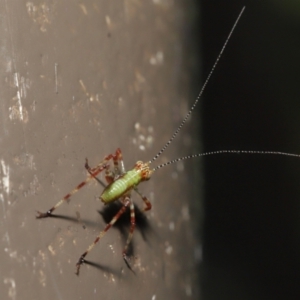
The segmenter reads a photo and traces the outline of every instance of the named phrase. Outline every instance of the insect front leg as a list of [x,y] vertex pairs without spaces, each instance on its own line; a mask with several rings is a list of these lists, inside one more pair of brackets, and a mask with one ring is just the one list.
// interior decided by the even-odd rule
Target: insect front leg
[[125,211],[127,207],[131,204],[131,201],[129,197],[127,195],[122,202],[123,202],[123,206],[106,226],[103,231],[100,232],[94,241],[80,257],[76,265],[76,275],[79,275],[80,267],[85,261],[85,258],[87,255],[94,247],[105,234],[115,223],[121,216]]
[[52,214],[54,210],[55,210],[65,202],[69,201],[70,197],[76,193],[77,192],[90,181],[95,178],[98,174],[107,168],[109,161],[110,160],[114,158],[114,154],[109,154],[111,155],[106,156],[102,162],[98,164],[95,168],[91,169],[90,175],[86,178],[86,180],[82,182],[74,188],[71,192],[66,195],[54,205],[54,206],[44,213],[37,211],[37,215],[36,218],[43,218],[50,217]]
[[[118,148],[115,153],[112,157],[114,165],[114,170],[113,172],[107,164],[107,166],[105,174],[105,177],[108,184],[112,183],[117,177],[125,173],[125,168],[124,166],[122,153],[120,148]],[[97,169],[99,165],[94,168],[91,168],[88,163],[88,160],[86,159],[85,167],[90,174],[94,173]],[[97,178],[95,178],[98,182]]]

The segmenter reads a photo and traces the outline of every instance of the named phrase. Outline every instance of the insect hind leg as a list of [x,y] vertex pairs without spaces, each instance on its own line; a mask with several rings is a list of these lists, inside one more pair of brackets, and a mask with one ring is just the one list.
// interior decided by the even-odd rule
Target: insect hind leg
[[68,201],[70,201],[70,197],[76,193],[91,180],[96,178],[97,175],[101,172],[106,169],[109,161],[110,160],[114,158],[114,154],[109,154],[111,155],[106,156],[103,161],[99,163],[96,167],[92,169],[88,167],[87,160],[86,163],[87,168],[89,168],[89,176],[72,190],[71,192],[66,195],[47,211],[44,213],[37,211],[37,215],[36,218],[38,219],[43,218],[50,217],[55,210],[64,203]]
[[127,255],[128,248],[131,242],[135,228],[136,224],[135,219],[135,215],[134,204],[132,200],[130,198],[130,222],[131,224],[128,237],[124,248],[123,253],[122,251],[123,258],[128,268],[132,271],[133,271],[129,263],[129,259]]
[[76,275],[79,275],[79,273],[81,265],[85,262],[85,258],[87,255],[95,246],[99,241],[105,234],[115,223],[121,216],[126,210],[126,209],[130,204],[131,206],[131,201],[129,197],[127,196],[126,196],[123,202],[123,206],[121,208],[112,219],[98,235],[94,241],[80,257],[76,265]]

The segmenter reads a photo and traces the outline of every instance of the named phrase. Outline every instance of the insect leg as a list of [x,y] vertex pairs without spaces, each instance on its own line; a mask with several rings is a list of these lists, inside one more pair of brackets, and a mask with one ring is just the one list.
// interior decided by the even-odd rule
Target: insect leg
[[141,197],[144,202],[146,206],[143,211],[147,211],[151,209],[152,207],[152,205],[150,201],[142,194],[141,194],[137,188],[136,186],[134,189],[137,194]]
[[[110,170],[109,166],[107,166],[105,176],[106,180],[108,184],[114,181],[116,178],[118,176],[125,173],[126,172],[124,166],[123,160],[122,153],[120,148],[118,148],[115,153],[112,157],[114,165],[114,172]],[[85,167],[90,174],[91,174],[96,171],[99,165],[94,168],[91,168],[88,163],[88,160],[86,159]],[[120,168],[119,166],[120,163]]]
[[106,226],[103,231],[100,232],[94,241],[80,257],[76,265],[76,275],[79,275],[80,267],[85,261],[85,258],[86,256],[94,247],[105,234],[115,223],[125,211],[127,207],[131,204],[130,198],[127,196],[126,196],[123,202],[123,206]]
[[82,182],[74,188],[71,192],[66,195],[51,208],[47,211],[44,213],[42,213],[38,211],[37,214],[36,218],[45,218],[51,216],[54,210],[55,210],[66,201],[69,201],[69,198],[77,192],[90,181],[96,177],[102,171],[107,168],[108,163],[110,159],[114,159],[112,154],[104,158],[104,160],[100,163],[99,163],[97,167],[93,169],[92,168],[90,174],[86,179],[86,180]]
[[115,157],[114,159],[115,171],[116,169],[119,173],[120,174],[124,174],[126,172],[125,169],[123,159],[122,153],[120,148],[119,147],[116,151]]
[[130,222],[131,224],[128,237],[123,251],[122,253],[123,257],[124,260],[129,269],[131,269],[132,270],[130,265],[129,262],[128,258],[126,254],[131,241],[133,236],[133,234],[135,227],[135,217],[134,204],[131,199],[130,202]]

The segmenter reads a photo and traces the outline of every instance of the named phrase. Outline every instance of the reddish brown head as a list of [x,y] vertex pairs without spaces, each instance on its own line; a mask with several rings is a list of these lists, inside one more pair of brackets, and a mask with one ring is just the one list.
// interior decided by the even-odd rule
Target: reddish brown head
[[154,171],[149,169],[149,162],[143,163],[145,162],[139,161],[137,161],[134,167],[135,170],[139,172],[140,172],[141,176],[141,181],[145,181],[149,180],[151,176]]

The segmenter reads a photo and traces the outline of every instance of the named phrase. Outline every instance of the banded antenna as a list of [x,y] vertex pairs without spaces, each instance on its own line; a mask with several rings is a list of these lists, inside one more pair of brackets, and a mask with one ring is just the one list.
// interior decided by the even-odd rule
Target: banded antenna
[[[156,160],[167,148],[172,142],[180,131],[192,113],[199,101],[217,65],[230,39],[243,13],[245,9],[245,6],[244,6],[238,16],[231,30],[228,35],[222,48],[216,59],[214,64],[205,81],[195,101],[191,108],[179,126],[168,141],[161,149],[149,162],[149,164],[150,164]],[[189,156],[192,157],[204,156],[204,152],[201,156],[200,154],[194,155]],[[172,162],[178,161],[184,159],[183,157],[182,159],[178,159]],[[154,170],[158,169],[158,168],[164,166],[162,165],[160,166],[155,168]]]

